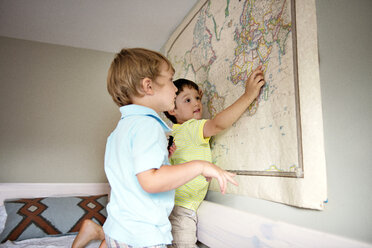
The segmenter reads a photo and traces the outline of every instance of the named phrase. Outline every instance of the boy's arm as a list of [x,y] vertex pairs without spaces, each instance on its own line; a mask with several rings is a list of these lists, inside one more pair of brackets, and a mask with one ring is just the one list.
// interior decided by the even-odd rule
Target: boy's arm
[[151,193],[156,193],[168,191],[175,189],[181,186],[194,178],[199,175],[203,175],[209,180],[212,178],[216,178],[220,186],[221,192],[224,194],[226,190],[227,184],[229,182],[237,186],[237,182],[233,178],[235,174],[228,172],[209,162],[200,160],[194,160],[186,163],[175,165],[164,165],[157,169],[151,169],[137,174],[138,180],[141,186],[146,192]]
[[213,136],[217,134],[223,130],[231,126],[234,122],[238,120],[239,118],[246,110],[254,100],[258,97],[261,87],[265,84],[263,72],[261,70],[261,65],[252,72],[246,83],[245,93],[240,97],[231,105],[216,115],[213,119],[207,120],[204,126],[203,132],[204,138]]

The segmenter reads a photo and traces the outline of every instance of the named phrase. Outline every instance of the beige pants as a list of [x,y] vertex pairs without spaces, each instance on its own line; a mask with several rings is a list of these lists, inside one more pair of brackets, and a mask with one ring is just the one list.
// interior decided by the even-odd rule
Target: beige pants
[[172,230],[173,240],[172,245],[168,246],[168,248],[194,248],[198,246],[196,244],[197,240],[196,234],[197,228],[197,217],[196,212],[179,206],[175,206],[169,217],[169,219],[172,225]]

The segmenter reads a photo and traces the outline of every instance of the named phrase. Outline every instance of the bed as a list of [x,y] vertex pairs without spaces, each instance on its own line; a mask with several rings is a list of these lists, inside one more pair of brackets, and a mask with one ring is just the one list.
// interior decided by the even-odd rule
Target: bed
[[[0,226],[1,248],[10,247],[27,247],[31,248],[44,247],[52,248],[71,247],[73,241],[80,226],[77,224],[88,218],[93,220],[100,224],[104,222],[106,215],[105,207],[107,203],[107,195],[109,191],[108,183],[61,184],[22,184],[4,183],[0,185]],[[87,247],[90,248],[99,247],[100,241],[91,241]],[[7,238],[11,239],[4,242]]]
[[[208,247],[216,248],[241,247],[343,247],[349,247],[372,248],[371,244],[364,243],[331,234],[325,233],[290,224],[270,219],[233,208],[207,201],[203,201],[198,211],[198,233],[199,247],[203,248]],[[74,215],[74,210],[68,208],[72,205],[76,206],[76,202],[86,197],[92,200],[84,203],[87,207],[91,202],[102,207],[94,211],[93,218],[100,219],[98,212],[103,213],[109,190],[109,185],[104,183],[99,184],[22,184],[0,183],[0,231],[2,231],[5,220],[8,217],[3,203],[15,198],[21,198],[34,199],[48,206],[52,206],[54,201],[59,204],[53,204],[59,207],[53,214],[45,215],[42,217],[58,216],[65,219]],[[0,248],[11,247],[17,248],[26,247],[31,248],[46,247],[50,248],[65,247],[70,247],[76,235],[67,228],[63,234],[55,235],[44,235],[44,237],[31,237],[21,236],[20,241],[10,241],[0,244]],[[99,247],[100,241],[94,241],[88,244],[87,248]],[[16,205],[14,209],[19,209],[18,203],[11,203]],[[80,211],[80,215],[87,214],[83,212]],[[70,203],[75,201],[75,205]],[[17,211],[13,211],[13,215]],[[53,211],[52,207],[49,208]]]

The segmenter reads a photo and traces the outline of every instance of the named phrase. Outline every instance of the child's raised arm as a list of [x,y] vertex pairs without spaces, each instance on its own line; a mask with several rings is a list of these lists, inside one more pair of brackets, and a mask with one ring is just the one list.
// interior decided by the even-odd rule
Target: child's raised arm
[[151,169],[137,174],[138,180],[141,186],[146,192],[151,193],[157,193],[172,190],[177,188],[181,186],[189,181],[193,179],[197,176],[202,175],[209,181],[213,178],[216,178],[220,186],[220,189],[223,195],[225,192],[227,187],[227,183],[229,182],[235,185],[238,185],[236,181],[233,178],[236,174],[228,172],[209,162],[201,160],[194,160],[183,164],[173,165],[164,165],[157,169]]
[[230,106],[219,113],[212,119],[208,120],[205,124],[203,131],[204,137],[209,137],[213,136],[217,134],[223,130],[231,126],[234,122],[238,120],[239,118],[256,98],[258,97],[261,87],[265,84],[264,77],[262,69],[261,71],[262,66],[259,66],[253,71],[246,82],[245,93],[240,97]]

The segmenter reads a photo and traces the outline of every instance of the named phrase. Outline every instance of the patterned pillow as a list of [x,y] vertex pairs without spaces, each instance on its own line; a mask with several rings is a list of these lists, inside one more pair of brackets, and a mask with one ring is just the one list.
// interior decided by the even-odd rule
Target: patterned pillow
[[0,242],[2,243],[8,240],[14,241],[18,241],[31,238],[38,238],[50,235],[59,235],[70,234],[78,232],[84,219],[91,219],[102,226],[105,221],[107,214],[106,210],[107,200],[107,193],[106,195],[90,196],[64,197],[54,197],[23,199],[18,199],[6,200],[4,203],[7,215],[7,218],[3,232],[0,235]]

